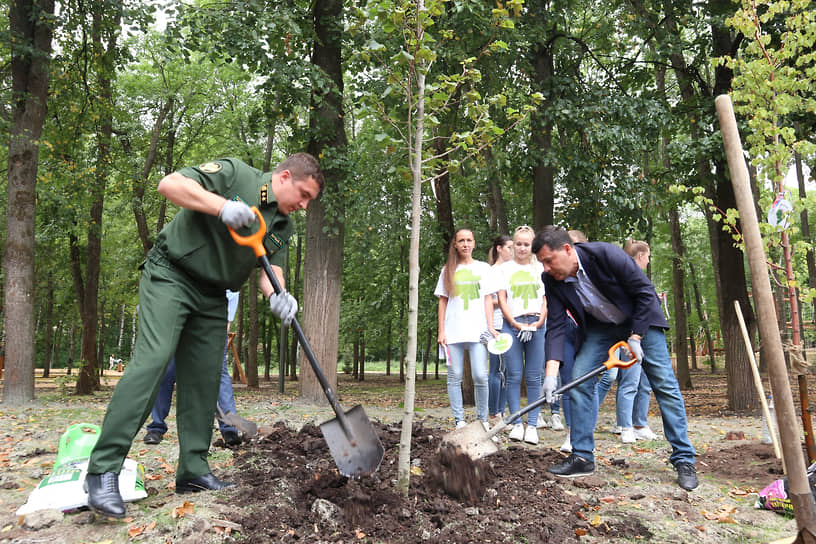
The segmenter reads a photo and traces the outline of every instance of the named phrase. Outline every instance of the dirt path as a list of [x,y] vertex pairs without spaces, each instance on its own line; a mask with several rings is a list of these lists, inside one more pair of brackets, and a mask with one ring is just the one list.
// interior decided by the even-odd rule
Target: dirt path
[[[293,389],[280,396],[274,386],[259,392],[238,389],[239,412],[271,430],[270,437],[229,451],[215,433],[210,463],[215,473],[241,484],[234,490],[181,497],[172,492],[177,443],[174,414],[168,420],[170,431],[160,446],[147,446],[137,439],[129,455],[146,467],[149,497],[128,506],[129,519],[117,523],[100,520],[87,512],[55,517],[54,521],[18,520],[14,513],[53,465],[61,432],[69,425],[80,421],[100,423],[110,390],[86,400],[63,396],[57,391],[41,393],[34,407],[0,412],[0,542],[173,542],[276,542],[629,542],[637,540],[678,543],[768,542],[795,534],[795,521],[754,507],[757,491],[781,475],[781,465],[767,445],[760,444],[761,426],[758,418],[721,415],[717,406],[723,380],[695,375],[696,390],[687,393],[691,439],[698,452],[699,489],[687,494],[676,485],[676,475],[667,461],[669,449],[665,440],[625,445],[610,431],[615,421],[610,401],[603,406],[596,435],[596,473],[591,477],[565,481],[549,476],[545,469],[561,457],[557,449],[566,434],[542,428],[539,447],[506,443],[502,453],[489,457],[480,469],[485,476],[475,495],[452,497],[440,483],[446,472],[436,451],[441,435],[452,427],[449,410],[444,404],[444,382],[421,382],[412,455],[414,466],[408,498],[394,492],[401,399],[387,379],[370,379],[362,391],[357,384],[341,383],[341,401],[347,408],[361,401],[387,450],[384,463],[374,477],[355,482],[339,477],[320,433],[313,425],[331,417],[329,409],[296,403]],[[654,431],[662,428],[655,409],[649,421]]]

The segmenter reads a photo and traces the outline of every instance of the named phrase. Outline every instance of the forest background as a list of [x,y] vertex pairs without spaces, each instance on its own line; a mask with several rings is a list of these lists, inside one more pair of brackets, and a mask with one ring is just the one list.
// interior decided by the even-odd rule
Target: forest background
[[[725,0],[526,1],[436,0],[171,2],[11,0],[2,13],[0,122],[10,144],[0,154],[9,185],[2,187],[3,291],[4,403],[17,404],[34,399],[34,375],[61,366],[75,369],[77,394],[93,393],[110,355],[129,361],[136,332],[139,266],[157,233],[176,212],[154,189],[162,175],[221,157],[237,157],[264,171],[288,154],[306,149],[320,158],[329,182],[321,198],[295,219],[297,227],[289,247],[288,286],[302,305],[301,321],[326,372],[349,371],[363,381],[366,361],[386,361],[387,372],[403,375],[415,363],[436,364],[436,300],[432,293],[456,227],[472,228],[481,260],[493,238],[526,223],[537,229],[550,223],[584,231],[588,238],[623,244],[629,236],[648,241],[653,251],[649,275],[661,293],[666,291],[680,386],[692,387],[689,368],[715,364],[714,353],[724,354],[730,409],[755,409],[758,403],[732,302],[740,301],[751,335],[756,329],[735,204],[712,99],[729,92],[735,102],[760,218],[781,193],[794,207],[785,231],[793,257],[793,274],[785,278],[781,229],[763,223],[783,334],[790,335],[789,293],[798,297],[804,344],[814,345],[816,275],[808,217],[816,209],[807,165],[812,160],[815,10],[806,0],[738,3]],[[242,292],[235,342],[252,388],[278,368],[290,378],[301,377],[301,396],[317,400],[323,396],[308,372],[300,375],[294,342],[258,300],[256,274]]]

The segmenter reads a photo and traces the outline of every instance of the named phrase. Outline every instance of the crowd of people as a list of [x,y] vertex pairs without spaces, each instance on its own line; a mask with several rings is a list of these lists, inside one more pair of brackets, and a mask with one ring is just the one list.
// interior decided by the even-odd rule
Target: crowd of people
[[[611,243],[588,242],[581,232],[550,226],[537,232],[525,224],[492,242],[487,263],[475,258],[476,241],[472,230],[460,229],[455,233],[433,294],[438,297],[438,343],[447,363],[447,391],[456,429],[466,425],[462,385],[467,352],[478,420],[486,429],[521,410],[523,382],[527,404],[544,398],[550,409],[549,427],[564,430],[560,412],[563,407],[567,435],[561,450],[570,455],[547,470],[560,477],[575,477],[594,473],[594,435],[599,405],[617,377],[617,426],[623,443],[660,438],[647,426],[650,393],[654,393],[680,487],[690,490],[697,486],[694,449],[688,438],[685,405],[670,362],[664,334],[668,327],[655,287],[644,272],[650,260],[649,246],[633,240],[623,249]],[[221,413],[236,410],[226,366],[225,338],[237,304],[236,294],[258,263],[252,249],[234,243],[229,230],[250,233],[259,212],[268,226],[263,243],[278,283],[285,286],[281,265],[293,226],[290,213],[304,209],[321,193],[325,180],[315,157],[302,152],[286,158],[271,172],[263,173],[238,160],[224,159],[186,168],[163,177],[157,191],[182,209],[160,233],[141,268],[138,333],[134,354],[111,398],[96,445],[91,453],[85,483],[90,509],[114,518],[124,518],[126,509],[118,487],[118,476],[134,438],[151,412],[154,417],[143,442],[157,445],[163,437],[174,384],[176,388],[179,453],[175,489],[177,494],[220,489],[233,485],[213,475],[207,461],[216,409]],[[595,369],[606,360],[608,347],[625,339],[637,364],[614,375],[610,372],[599,382],[586,381],[556,397],[557,387]],[[538,445],[540,428],[548,426],[538,407],[508,422],[509,440]],[[260,289],[269,302],[271,312],[288,325],[299,311],[297,301],[285,290],[276,293],[268,277],[261,275]],[[489,355],[487,345],[501,336],[513,339],[506,351]],[[225,442],[232,446],[241,443],[235,428],[221,426]]]
[[[594,438],[599,408],[614,381],[618,380],[615,429],[623,443],[662,439],[648,425],[649,402],[653,392],[659,408],[665,437],[672,450],[669,461],[675,468],[679,486],[689,491],[698,487],[694,450],[689,439],[684,401],[672,367],[664,335],[669,326],[656,289],[646,273],[651,252],[647,243],[630,239],[623,248],[609,242],[588,242],[582,232],[549,226],[538,232],[523,224],[510,236],[500,236],[492,242],[486,263],[474,258],[475,240],[472,230],[458,229],[434,293],[438,298],[438,341],[448,360],[447,388],[456,428],[466,426],[462,400],[462,379],[465,351],[469,352],[477,416],[486,430],[503,418],[508,418],[509,439],[538,445],[540,408],[529,410],[524,421],[515,415],[521,408],[521,386],[523,377],[529,404],[544,397],[552,412],[552,429],[563,429],[558,406],[563,407],[567,436],[560,449],[569,456],[547,470],[566,479],[594,473]],[[594,370],[606,361],[609,348],[622,339],[628,343],[628,352],[619,354],[620,359],[637,359],[633,366],[601,374],[601,380],[587,380],[556,396],[558,387]],[[502,355],[487,354],[487,343],[502,332],[512,336],[512,346]]]

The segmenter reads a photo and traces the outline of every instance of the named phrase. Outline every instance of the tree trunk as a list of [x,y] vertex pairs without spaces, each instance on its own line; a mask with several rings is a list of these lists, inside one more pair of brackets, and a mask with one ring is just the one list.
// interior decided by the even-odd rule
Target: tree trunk
[[683,262],[684,251],[678,211],[675,208],[669,211],[671,230],[671,242],[673,250],[673,283],[674,317],[676,336],[676,343],[675,347],[677,376],[681,389],[688,389],[692,388],[691,378],[689,370],[688,353],[688,344],[686,338],[686,333],[688,329],[685,308],[685,282]]
[[688,261],[689,270],[691,277],[691,281],[694,294],[696,311],[703,328],[706,339],[706,343],[708,351],[711,370],[713,374],[716,370],[714,347],[710,329],[708,321],[709,321],[708,315],[705,311],[703,307],[694,266],[692,262]]
[[[296,253],[293,288],[291,292],[300,300],[302,297],[301,281],[302,259],[302,239],[297,236],[296,243]],[[289,356],[289,378],[294,381],[298,379],[297,369],[298,359],[297,355],[298,351],[298,340],[292,337]],[[288,340],[289,329],[286,329]],[[299,296],[294,293],[301,293]]]
[[360,332],[360,355],[359,372],[357,377],[358,381],[365,381],[365,367],[366,353],[365,346],[366,348],[365,337],[365,329],[363,328]]
[[[330,214],[321,200],[311,201],[306,218],[306,235],[303,307],[303,327],[306,337],[310,339],[314,353],[330,385],[336,389],[339,321],[344,235],[344,212],[343,199],[339,193],[338,182],[347,178],[343,162],[332,162],[330,158],[323,166],[327,182],[322,199],[332,202]],[[315,157],[343,155],[347,142],[344,124],[342,47],[343,25],[343,0],[326,0],[313,4],[313,20],[315,36],[311,62],[328,78],[325,85],[313,87],[308,151]],[[326,402],[322,388],[311,370],[301,370],[300,398],[322,403]]]
[[536,232],[546,225],[553,224],[554,188],[554,168],[549,156],[552,145],[552,135],[553,125],[549,116],[545,115],[548,105],[554,98],[551,94],[552,80],[554,72],[553,54],[551,44],[535,43],[532,47],[531,54],[533,58],[534,78],[533,86],[536,90],[540,90],[547,98],[546,102],[531,115],[531,135],[532,155],[535,161],[533,168],[533,224]]
[[113,13],[97,2],[94,2],[92,29],[93,50],[96,61],[98,95],[95,100],[99,118],[97,134],[95,178],[91,191],[91,206],[87,236],[85,275],[85,281],[80,312],[83,326],[82,341],[82,365],[76,387],[77,394],[91,394],[98,386],[98,379],[94,371],[99,367],[96,350],[97,346],[98,296],[102,246],[102,221],[107,179],[110,166],[110,147],[112,135],[112,79],[114,71],[118,33],[122,6],[118,5]]
[[387,327],[387,336],[386,359],[386,376],[391,376],[391,366],[392,344],[392,319],[390,316]]
[[44,342],[44,350],[43,369],[42,378],[50,378],[50,371],[52,363],[52,332],[53,312],[54,300],[53,277],[50,271],[47,276],[48,287],[47,288],[47,295],[45,317]]
[[73,365],[74,360],[75,340],[75,327],[72,321],[69,333],[69,338],[68,359],[66,365],[67,369],[66,374],[71,376]]
[[35,208],[39,142],[47,107],[52,31],[50,24],[54,11],[54,0],[18,1],[10,3],[8,12],[11,49],[11,121],[7,164],[8,180],[7,194],[8,198],[6,239],[4,261],[4,362],[3,403],[9,406],[18,406],[35,398],[34,380],[35,334],[33,317],[35,300],[34,289]]
[[147,155],[145,162],[137,179],[133,180],[133,196],[132,205],[138,233],[145,255],[152,248],[153,242],[144,210],[144,197],[147,181],[156,161],[159,141],[164,120],[172,109],[174,104],[174,99],[171,95],[158,111],[154,123]]
[[491,232],[498,234],[504,234],[509,233],[509,226],[507,216],[506,207],[502,191],[498,169],[494,166],[495,162],[492,152],[490,148],[486,148],[484,152],[486,163],[489,165],[487,169],[488,175],[489,191],[487,201],[490,214],[490,226]]
[[259,269],[256,268],[251,274],[249,280],[248,296],[249,306],[249,322],[247,358],[245,364],[245,372],[247,379],[247,386],[251,389],[259,389],[258,368],[258,308],[259,276],[258,278]]
[[[808,286],[812,289],[816,289],[816,259],[813,247],[809,247],[806,251],[806,261],[808,274]],[[805,180],[802,167],[802,159],[798,152],[794,152],[795,163],[799,198],[802,200],[806,199]],[[812,245],[813,241],[810,232],[807,207],[800,213],[801,223],[801,234],[804,241]],[[813,322],[816,323],[816,299],[812,301],[813,311]]]

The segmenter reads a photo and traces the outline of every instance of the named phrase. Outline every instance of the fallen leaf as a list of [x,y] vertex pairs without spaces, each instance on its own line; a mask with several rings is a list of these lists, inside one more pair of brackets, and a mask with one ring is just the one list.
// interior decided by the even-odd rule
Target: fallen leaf
[[142,534],[145,529],[145,525],[136,525],[128,528],[128,533],[131,538],[133,538]]
[[359,539],[362,539],[366,537],[366,534],[360,530],[359,529],[355,529],[355,537]]
[[614,496],[604,496],[606,497],[601,497],[600,500],[601,501],[605,503],[612,503],[616,501],[618,497]]
[[600,515],[596,515],[590,522],[590,525],[594,527],[598,527],[601,523],[601,517]]
[[588,532],[584,529],[580,528],[576,528],[574,531],[575,535],[579,537],[585,536],[587,533]]
[[423,474],[421,467],[417,466],[412,466],[410,470],[411,475],[415,475],[419,476]]
[[188,514],[192,514],[194,510],[194,505],[186,500],[183,505],[178,507],[174,508],[172,512],[172,518],[176,519]]

